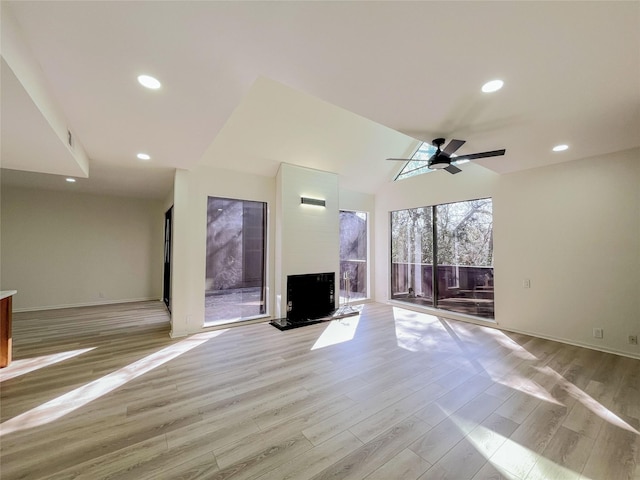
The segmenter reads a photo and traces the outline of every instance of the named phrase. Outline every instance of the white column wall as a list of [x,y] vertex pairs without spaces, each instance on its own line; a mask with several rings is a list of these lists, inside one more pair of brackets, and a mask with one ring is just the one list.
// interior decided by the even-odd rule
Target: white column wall
[[[275,256],[277,276],[275,286],[276,309],[275,318],[286,317],[286,283],[288,275],[331,272],[339,273],[339,197],[338,178],[336,174],[281,163],[277,176],[277,202],[276,210],[280,213],[277,222],[278,237]],[[302,196],[325,200],[326,207],[301,205]]]
[[[177,170],[174,182],[174,219],[172,289],[172,336],[176,337],[203,330],[204,321],[204,301],[206,262],[206,242],[207,198],[211,196],[265,202],[268,208],[267,245],[267,286],[273,285],[274,227],[275,179],[261,176],[235,172],[207,167],[199,167],[191,171]],[[267,290],[267,313],[273,310],[271,303],[272,293]]]

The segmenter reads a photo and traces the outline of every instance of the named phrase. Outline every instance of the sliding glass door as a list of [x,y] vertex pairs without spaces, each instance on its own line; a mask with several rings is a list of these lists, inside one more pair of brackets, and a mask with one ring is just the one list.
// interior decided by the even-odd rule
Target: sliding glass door
[[205,324],[224,323],[249,319],[264,315],[266,311],[265,298],[265,252],[266,230],[266,203],[213,197],[209,197],[207,212],[206,278],[205,289]]
[[494,318],[494,312],[492,216],[492,199],[475,200],[435,206],[437,218],[437,283],[438,287],[437,304],[439,308],[482,317]]
[[391,212],[391,243],[392,247],[391,256],[392,261],[391,270],[391,298],[433,307],[433,214],[431,206]]
[[488,198],[391,212],[391,299],[443,309],[485,318],[494,318],[492,200]]

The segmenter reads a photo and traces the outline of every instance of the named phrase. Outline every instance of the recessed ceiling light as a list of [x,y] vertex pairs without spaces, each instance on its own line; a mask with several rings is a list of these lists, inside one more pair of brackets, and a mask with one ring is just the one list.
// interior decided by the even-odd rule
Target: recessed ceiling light
[[567,150],[569,148],[568,145],[564,144],[562,144],[554,146],[552,150],[555,152],[559,152]]
[[486,83],[482,86],[482,91],[485,93],[489,93],[494,92],[499,90],[503,87],[504,83],[502,80],[496,79],[497,80],[493,80]]
[[149,155],[145,153],[138,153],[137,156],[138,159],[143,160],[149,160],[151,159],[150,155]]
[[147,75],[141,75],[137,77],[139,83],[145,87],[151,89],[158,89],[161,87],[161,83],[155,78],[151,76]]
[[70,183],[75,183],[76,181],[76,179],[74,178],[68,177],[70,178],[66,178],[66,181]]

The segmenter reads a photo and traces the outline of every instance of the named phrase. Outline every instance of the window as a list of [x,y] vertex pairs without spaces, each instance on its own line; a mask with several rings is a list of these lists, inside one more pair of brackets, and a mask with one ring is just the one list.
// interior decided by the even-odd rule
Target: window
[[205,291],[205,324],[215,324],[248,319],[263,315],[266,311],[265,298],[265,251],[266,229],[266,203],[213,197],[209,197],[207,212],[206,278]]
[[367,266],[368,248],[367,221],[367,212],[339,211],[340,221],[340,302],[368,298],[368,270]]
[[391,212],[391,295],[392,299],[488,318],[494,318],[492,198],[475,200]]

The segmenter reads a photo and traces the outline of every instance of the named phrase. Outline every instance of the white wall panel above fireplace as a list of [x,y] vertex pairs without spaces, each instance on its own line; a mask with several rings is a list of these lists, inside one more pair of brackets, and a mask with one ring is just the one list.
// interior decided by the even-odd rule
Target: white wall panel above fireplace
[[[331,272],[339,272],[339,203],[338,176],[335,174],[281,163],[277,178],[276,211],[276,253],[275,257],[276,295],[276,317],[286,317],[286,285],[287,275]],[[300,197],[308,197],[325,201],[326,206],[303,205]]]

